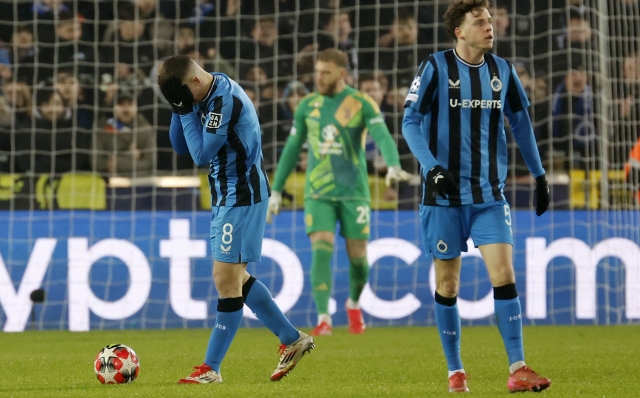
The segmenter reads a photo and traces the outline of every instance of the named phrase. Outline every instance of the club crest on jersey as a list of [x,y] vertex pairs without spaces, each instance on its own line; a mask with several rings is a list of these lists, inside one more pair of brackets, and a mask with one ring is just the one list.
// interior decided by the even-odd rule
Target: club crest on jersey
[[448,80],[449,84],[449,88],[455,88],[459,89],[460,87],[460,81],[459,79],[455,81],[455,82],[450,79]]
[[208,117],[209,119],[206,126],[208,128],[215,129],[220,128],[220,127],[222,123],[222,114],[211,112],[209,112]]
[[500,79],[496,76],[493,76],[493,77],[490,84],[493,91],[495,92],[499,92],[502,88],[502,83]]
[[326,125],[322,130],[322,134],[324,141],[334,141],[336,136],[337,134],[338,136],[338,131],[336,127],[333,125]]

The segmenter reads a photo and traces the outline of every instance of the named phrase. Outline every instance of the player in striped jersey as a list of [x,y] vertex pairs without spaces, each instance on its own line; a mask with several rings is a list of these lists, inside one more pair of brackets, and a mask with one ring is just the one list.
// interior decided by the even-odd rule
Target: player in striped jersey
[[173,113],[170,129],[170,138],[175,151],[180,154],[189,152],[197,166],[209,165],[209,176],[212,210],[210,241],[214,260],[213,275],[218,295],[216,322],[209,341],[203,364],[195,367],[196,371],[179,381],[180,384],[201,384],[221,382],[220,365],[242,321],[244,303],[281,341],[281,354],[278,366],[271,376],[272,381],[280,380],[292,370],[305,353],[314,348],[313,338],[295,329],[276,304],[267,287],[246,272],[247,262],[260,262],[268,201],[270,194],[268,180],[262,165],[261,136],[257,114],[249,98],[239,85],[222,73],[208,73],[188,57],[177,55],[168,58],[163,64],[158,77],[158,83],[163,94],[172,107]]
[[546,211],[550,200],[545,172],[542,166],[528,112],[529,102],[513,66],[504,60],[487,52],[492,49],[494,36],[488,0],[454,0],[444,15],[446,30],[456,42],[455,49],[435,53],[422,63],[406,98],[403,133],[410,148],[421,164],[423,179],[423,196],[420,212],[425,250],[433,254],[436,276],[435,315],[449,370],[449,389],[453,392],[468,392],[466,376],[460,356],[460,319],[456,302],[459,286],[461,263],[461,251],[467,251],[467,241],[470,236],[483,255],[493,287],[497,322],[508,356],[510,368],[508,387],[510,391],[540,391],[550,387],[551,381],[540,376],[525,365],[522,335],[521,307],[516,289],[512,258],[512,238],[510,209],[503,194],[507,170],[507,157],[504,116],[508,119],[527,166],[536,179],[537,216]]

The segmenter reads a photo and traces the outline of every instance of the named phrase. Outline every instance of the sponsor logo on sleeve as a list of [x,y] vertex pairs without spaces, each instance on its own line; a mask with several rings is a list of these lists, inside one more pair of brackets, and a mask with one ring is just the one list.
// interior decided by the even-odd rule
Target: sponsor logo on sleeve
[[222,114],[211,112],[209,112],[208,119],[206,127],[212,129],[219,129],[222,123]]

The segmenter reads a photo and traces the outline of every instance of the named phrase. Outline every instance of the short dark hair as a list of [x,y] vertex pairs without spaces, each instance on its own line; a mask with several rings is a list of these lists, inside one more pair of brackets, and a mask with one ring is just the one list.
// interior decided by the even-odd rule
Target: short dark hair
[[48,82],[46,83],[41,83],[34,91],[34,95],[36,100],[35,102],[37,107],[39,107],[46,103],[48,103],[55,94],[59,94],[57,90],[53,86],[53,85]]
[[192,62],[191,58],[185,55],[173,55],[164,61],[158,76],[158,84],[162,92],[166,83],[170,78],[175,77],[179,78],[182,81],[192,66]]
[[124,21],[135,21],[136,17],[136,5],[131,2],[127,1],[119,1],[117,4],[118,14],[118,19]]
[[61,10],[58,14],[58,26],[64,25],[68,23],[72,23],[75,22],[76,15],[71,11],[69,10]]
[[443,17],[445,22],[445,30],[450,37],[457,41],[457,38],[454,30],[462,24],[467,13],[483,8],[489,8],[490,4],[488,0],[454,0],[449,6]]
[[388,79],[386,75],[380,70],[374,70],[371,72],[364,72],[359,74],[358,79],[358,85],[362,84],[363,82],[372,81],[378,82],[385,91],[388,87]]
[[327,62],[334,62],[337,66],[345,68],[347,67],[349,62],[348,57],[346,53],[340,50],[332,48],[328,48],[320,52],[318,56],[318,61]]
[[416,17],[413,11],[413,9],[409,8],[399,8],[397,14],[394,19],[395,22],[398,22],[411,20],[416,21]]
[[134,98],[129,94],[125,93],[118,95],[118,97],[116,103],[118,105],[134,104]]

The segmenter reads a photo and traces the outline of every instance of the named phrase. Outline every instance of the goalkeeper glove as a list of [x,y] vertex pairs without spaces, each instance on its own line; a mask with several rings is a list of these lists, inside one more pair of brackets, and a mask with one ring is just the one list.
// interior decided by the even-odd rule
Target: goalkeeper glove
[[193,104],[194,98],[192,93],[188,86],[182,83],[181,80],[176,77],[172,77],[166,81],[164,85],[160,88],[162,93],[165,98],[171,105],[173,112],[182,115],[183,115],[193,112]]
[[385,177],[385,182],[388,187],[393,183],[401,181],[407,181],[411,176],[411,175],[397,166],[390,166]]
[[267,223],[272,223],[273,215],[278,215],[282,202],[282,194],[283,193],[271,190],[271,195],[268,202],[268,206],[266,219]]
[[548,208],[550,201],[550,197],[548,183],[544,174],[536,178],[536,197],[537,201],[536,204],[536,215],[539,216],[546,212]]
[[436,165],[428,171],[426,178],[426,186],[427,192],[431,194],[433,198],[438,195],[447,200],[447,195],[452,194],[459,190],[458,186],[452,174],[446,169],[440,165]]

